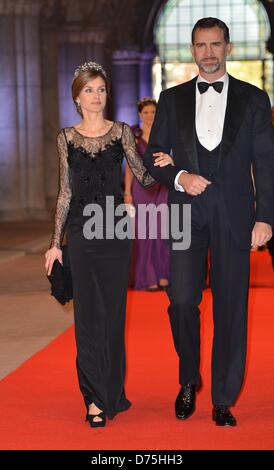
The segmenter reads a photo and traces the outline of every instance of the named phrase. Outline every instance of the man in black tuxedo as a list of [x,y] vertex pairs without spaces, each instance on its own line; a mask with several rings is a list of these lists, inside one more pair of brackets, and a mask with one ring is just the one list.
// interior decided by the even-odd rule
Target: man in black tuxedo
[[[212,357],[212,417],[217,425],[236,426],[236,420],[229,408],[235,402],[241,387],[245,369],[248,289],[249,277],[249,252],[251,247],[264,245],[272,236],[274,197],[274,142],[271,121],[271,108],[267,94],[256,87],[236,79],[226,73],[226,57],[231,51],[228,26],[220,20],[215,18],[205,18],[198,21],[192,30],[192,53],[199,70],[199,75],[190,81],[166,90],[161,93],[147,151],[144,159],[145,165],[156,180],[169,187],[169,205],[178,204],[182,224],[183,204],[191,204],[191,244],[188,250],[172,250],[171,261],[171,281],[168,293],[170,301],[169,314],[175,347],[179,357],[179,380],[181,387],[175,403],[175,412],[178,419],[186,419],[194,412],[196,392],[200,384],[200,331],[199,306],[204,285],[206,258],[209,248],[210,252],[210,276],[213,299],[214,334]],[[162,168],[154,166],[154,156],[172,151],[175,165]],[[252,176],[253,171],[256,191],[255,197]]]

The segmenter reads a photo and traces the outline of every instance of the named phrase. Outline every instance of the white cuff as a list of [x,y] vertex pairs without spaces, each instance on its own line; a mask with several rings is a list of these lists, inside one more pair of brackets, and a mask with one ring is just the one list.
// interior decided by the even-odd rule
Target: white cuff
[[179,178],[181,174],[185,172],[188,173],[186,170],[182,170],[178,172],[175,178],[174,182],[174,186],[176,191],[185,192],[185,191],[182,185],[178,183]]

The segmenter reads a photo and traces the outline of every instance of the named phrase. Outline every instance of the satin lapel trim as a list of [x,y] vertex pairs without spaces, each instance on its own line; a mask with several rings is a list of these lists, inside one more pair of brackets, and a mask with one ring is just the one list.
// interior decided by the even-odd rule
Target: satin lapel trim
[[179,132],[181,139],[183,145],[194,172],[199,173],[198,157],[197,153],[196,140],[196,128],[195,124],[196,104],[196,99],[195,95],[196,91],[196,84],[197,78],[196,78],[188,82],[179,90],[179,94],[178,99],[176,102],[177,111],[178,125]]
[[238,86],[237,80],[230,76],[229,81],[227,101],[227,106],[225,116],[223,133],[220,150],[219,157],[219,165],[223,158],[227,155],[231,148],[237,136],[238,132],[243,120],[248,102],[248,96],[246,92]]

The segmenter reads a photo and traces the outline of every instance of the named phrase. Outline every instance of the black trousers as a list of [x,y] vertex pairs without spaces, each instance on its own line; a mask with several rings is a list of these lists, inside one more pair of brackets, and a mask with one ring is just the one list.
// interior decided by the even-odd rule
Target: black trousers
[[210,275],[213,303],[214,334],[212,356],[212,401],[214,405],[221,405],[230,406],[235,402],[241,387],[245,370],[248,290],[249,276],[249,250],[240,248],[231,236],[221,192],[215,183],[207,188],[203,194],[192,198],[192,219],[191,224],[192,232],[191,247],[186,251],[174,250],[171,255],[171,282],[168,294],[170,299],[169,314],[175,347],[179,357],[179,381],[182,386],[188,383],[197,384],[199,376],[200,358],[200,315],[199,306],[204,286],[206,259],[209,248],[210,252]]
[[274,270],[274,241],[273,236],[267,243],[268,250],[271,257],[272,262],[272,266]]

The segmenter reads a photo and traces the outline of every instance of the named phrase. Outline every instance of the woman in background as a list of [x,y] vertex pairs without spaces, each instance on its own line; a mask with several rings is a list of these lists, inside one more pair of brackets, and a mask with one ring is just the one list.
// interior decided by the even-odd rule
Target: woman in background
[[[142,290],[155,291],[166,288],[169,281],[169,249],[167,240],[161,238],[161,232],[160,213],[157,222],[157,239],[149,239],[149,228],[147,224],[146,239],[138,239],[136,229],[136,239],[134,244],[130,280],[130,285],[136,289]],[[167,204],[168,189],[158,183],[148,188],[142,187],[126,163],[125,176],[125,183],[124,202],[127,204],[133,204],[136,209],[135,227],[138,228],[138,204],[154,204],[158,206],[163,203]],[[136,125],[132,127],[136,142],[138,152],[142,157],[146,150],[147,145],[156,110],[156,102],[153,98],[145,97],[138,102],[138,109],[141,122],[140,126]],[[167,162],[167,155],[165,162],[173,165],[172,158]]]

